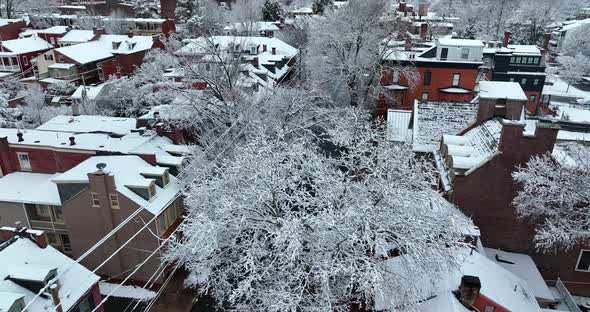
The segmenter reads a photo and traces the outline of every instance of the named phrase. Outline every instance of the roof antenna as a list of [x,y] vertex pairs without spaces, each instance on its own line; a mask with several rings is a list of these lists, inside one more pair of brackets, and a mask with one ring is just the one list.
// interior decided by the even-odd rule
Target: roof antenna
[[96,166],[96,167],[102,174],[104,167],[105,169],[107,165],[104,163],[98,163]]

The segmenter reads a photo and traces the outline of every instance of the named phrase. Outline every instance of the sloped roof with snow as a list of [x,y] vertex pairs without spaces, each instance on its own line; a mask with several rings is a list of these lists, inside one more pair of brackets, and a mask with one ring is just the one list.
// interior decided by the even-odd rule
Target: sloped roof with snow
[[60,174],[48,174],[25,172],[15,172],[7,175],[0,178],[0,201],[4,202],[37,204],[48,205],[61,205],[61,201],[57,187],[51,180]]
[[[83,99],[84,95],[88,100],[93,100],[97,98],[101,93],[106,84],[104,83],[98,85],[92,86],[86,86],[82,85],[78,87],[71,97],[73,99]],[[86,93],[86,95],[83,94]]]
[[30,37],[4,41],[0,44],[6,49],[14,53],[21,54],[29,53],[38,51],[47,50],[53,48],[53,46],[44,40],[40,38],[35,36]]
[[553,301],[554,298],[545,281],[541,275],[532,258],[525,254],[515,253],[489,248],[485,248],[486,257],[491,260],[520,278],[526,282],[531,289],[536,298],[539,298],[544,300]]
[[145,208],[152,214],[157,215],[173,201],[180,191],[180,182],[173,176],[169,175],[169,183],[163,188],[155,184],[156,193],[154,197],[148,201],[131,190],[130,187],[143,187],[147,188],[154,180],[143,176],[142,174],[152,174],[156,173],[163,174],[166,169],[165,167],[152,166],[138,156],[118,156],[94,156],[84,161],[73,168],[53,179],[54,183],[88,183],[88,174],[97,172],[97,165],[102,163],[107,165],[102,172],[114,176],[117,191],[136,203],[138,205]]
[[480,40],[460,39],[454,39],[440,38],[442,39],[437,39],[438,43],[443,46],[448,46],[467,47],[484,47],[484,43]]
[[389,109],[387,118],[388,136],[388,140],[396,142],[412,142],[412,130],[410,127],[412,119],[412,112],[405,110],[397,110]]
[[431,152],[435,150],[439,147],[442,136],[446,134],[458,134],[469,126],[474,123],[476,118],[478,105],[470,103],[442,102],[431,102],[423,103],[415,102],[413,123],[414,133],[413,145],[415,151],[424,152]]
[[68,26],[53,26],[45,29],[39,30],[38,29],[38,33],[47,34],[64,34],[68,32]]
[[36,294],[29,290],[15,283],[7,278],[18,272],[29,271],[33,272],[42,267],[44,272],[48,268],[57,269],[57,276],[59,276],[59,295],[63,310],[68,311],[98,282],[100,278],[89,270],[63,254],[51,246],[45,248],[41,248],[34,242],[26,238],[18,238],[15,240],[4,243],[5,248],[0,250],[0,289],[0,293],[6,293],[19,294],[24,296],[25,305],[31,303],[27,311],[44,311],[50,309],[54,309],[54,305],[50,295],[46,296],[41,296],[32,301]]
[[479,94],[479,98],[484,99],[503,99],[521,101],[527,101],[528,99],[522,88],[519,83],[515,82],[489,81],[480,81],[479,84],[480,89]]
[[248,36],[213,36],[208,38],[201,37],[196,39],[192,39],[184,40],[187,44],[176,52],[177,54],[182,55],[208,54],[213,51],[213,45],[217,45],[219,50],[228,50],[231,46],[235,46],[239,45],[242,51],[246,51],[251,46],[258,46],[267,45],[267,51],[271,51],[274,47],[278,56],[293,57],[298,53],[298,49],[276,38]]
[[53,118],[35,129],[45,131],[53,131],[73,133],[114,133],[123,135],[131,133],[131,130],[136,129],[136,119],[132,118],[110,117],[106,116],[88,115],[72,116],[60,115]]
[[[154,155],[158,164],[177,166],[181,165],[184,159],[184,156],[175,156],[166,150],[169,145],[174,145],[172,141],[166,137],[160,137],[153,131],[147,131],[142,134],[135,132],[127,134],[121,137],[112,135],[105,133],[77,133],[54,131],[28,130],[22,130],[23,136],[23,141],[19,143],[17,134],[20,130],[12,128],[0,128],[0,137],[6,137],[10,144],[30,146],[39,146],[63,149],[80,150],[102,152],[119,152],[125,154],[131,154]],[[70,145],[70,137],[74,138],[76,145]]]
[[93,39],[95,35],[93,31],[91,30],[82,30],[75,29],[71,30],[65,35],[62,38],[58,39],[58,42],[69,42],[80,43],[87,42]]
[[[384,261],[383,265],[391,272],[395,272],[395,277],[391,276],[391,283],[397,283],[401,280],[411,285],[416,285],[424,301],[420,306],[424,305],[429,308],[421,311],[454,312],[461,312],[465,311],[450,292],[458,290],[460,285],[462,276],[466,275],[477,276],[481,282],[480,294],[490,299],[501,306],[510,311],[541,312],[540,308],[531,289],[524,280],[490,260],[480,253],[465,250],[463,255],[465,258],[460,268],[452,270],[446,274],[436,277],[415,274],[411,268],[410,259],[406,259],[402,256]],[[375,301],[375,311],[396,310],[391,305],[389,299],[392,295],[390,289],[386,284],[376,290]],[[427,302],[434,299],[441,305]]]
[[224,30],[229,31],[235,31],[239,32],[248,31],[277,31],[281,29],[273,22],[255,21],[251,22],[239,23],[239,22],[228,25],[224,27]]
[[153,44],[153,38],[149,36],[135,36],[131,38],[123,35],[102,35],[98,40],[64,47],[55,50],[80,64],[85,64],[110,58],[118,54],[131,54],[146,51],[152,48]]

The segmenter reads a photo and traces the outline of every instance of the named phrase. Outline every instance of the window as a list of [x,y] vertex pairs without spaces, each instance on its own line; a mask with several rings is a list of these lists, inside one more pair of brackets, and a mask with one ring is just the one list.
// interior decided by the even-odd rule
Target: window
[[517,61],[514,63],[519,64],[521,63],[521,57],[517,57],[516,60]]
[[536,101],[536,96],[535,95],[531,95],[530,98],[530,102],[533,103]]
[[26,66],[30,65],[29,64],[28,58],[25,56],[23,58],[23,64]]
[[152,183],[149,187],[149,196],[150,198],[154,196],[155,196],[156,192],[155,183]]
[[211,67],[209,63],[206,63],[205,66],[206,71],[210,71],[211,69]]
[[581,250],[580,254],[576,268],[576,271],[579,271],[590,272],[590,250]]
[[395,84],[399,83],[399,71],[394,70],[393,73],[393,83],[397,83]]
[[54,222],[59,223],[63,223],[65,222],[62,208],[57,206],[51,206],[51,210],[53,215],[53,218]]
[[516,59],[516,57],[511,57],[510,62],[511,63],[515,63]]
[[426,86],[432,85],[431,84],[432,73],[430,72],[425,72],[424,75],[424,80],[423,84]]
[[46,232],[47,239],[49,244],[53,246],[59,245],[58,244],[58,239],[56,234],[52,233]]
[[35,212],[37,216],[42,217],[50,218],[51,214],[49,207],[45,205],[35,205]]
[[533,64],[534,58],[530,57],[529,57],[527,61],[527,64]]
[[495,307],[493,306],[485,306],[484,311],[485,312],[493,312],[495,311]]
[[169,182],[169,174],[167,170],[163,175],[162,177],[162,181],[164,188]]
[[514,82],[514,78],[510,78],[509,80],[510,82]]
[[540,60],[541,59],[537,57],[535,58],[534,59],[534,64],[539,64]]
[[422,100],[423,102],[427,102],[429,98],[429,93],[425,92],[426,93],[422,93]]
[[53,37],[50,38],[50,43],[53,45],[57,44],[55,42],[55,38]]
[[58,60],[59,63],[64,63],[64,59],[63,55],[59,55]]
[[111,207],[113,209],[120,209],[118,195],[116,194],[109,194],[109,198]]
[[21,153],[17,153],[21,170],[26,171],[32,171],[31,164],[28,153],[23,152]]
[[166,214],[167,218],[168,226],[170,226],[175,222],[176,218],[176,210],[174,206],[168,208]]
[[93,207],[100,207],[100,203],[98,194],[93,192],[91,192],[91,196],[92,204]]
[[462,76],[458,73],[454,73],[456,74],[453,74],[453,79],[452,86],[459,86],[460,82],[460,77]]
[[468,59],[469,57],[469,48],[462,48],[461,51],[461,59]]
[[521,83],[521,85],[525,85],[527,83],[527,79],[526,78],[522,78]]
[[533,81],[533,85],[537,86],[538,84],[539,86],[539,79],[534,79]]

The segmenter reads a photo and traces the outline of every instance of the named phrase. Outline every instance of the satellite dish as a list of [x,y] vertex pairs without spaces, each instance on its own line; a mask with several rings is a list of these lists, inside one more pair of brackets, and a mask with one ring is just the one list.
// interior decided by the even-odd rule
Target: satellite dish
[[102,171],[107,165],[104,163],[98,163],[96,166],[98,169]]

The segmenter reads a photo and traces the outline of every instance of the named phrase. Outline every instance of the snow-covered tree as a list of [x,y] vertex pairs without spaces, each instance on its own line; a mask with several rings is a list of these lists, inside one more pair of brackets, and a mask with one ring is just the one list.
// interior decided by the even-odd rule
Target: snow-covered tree
[[[348,6],[342,9],[326,13],[325,19],[318,19],[312,22],[309,32],[309,42],[304,61],[312,83],[314,87],[324,91],[331,95],[335,103],[346,104],[353,106],[372,107],[379,90],[381,77],[383,70],[383,60],[395,53],[394,50],[385,48],[384,44],[395,38],[395,34],[402,30],[401,25],[394,20],[387,22],[382,22],[381,18],[385,8],[386,0],[350,0]],[[413,73],[409,68],[398,68],[411,81],[415,81]]]
[[563,55],[571,56],[575,56],[581,54],[585,56],[590,57],[590,24],[585,24],[568,32],[568,36],[563,44],[561,51]]
[[60,3],[56,0],[0,0],[0,17],[9,18],[7,19],[17,18],[21,18],[23,14],[28,13],[28,14],[35,13],[41,13],[45,14],[53,12],[57,9],[54,8]]
[[319,139],[311,140],[304,135],[287,138],[275,125],[269,136],[264,129],[253,131],[246,144],[239,144],[232,157],[221,161],[210,170],[199,170],[198,179],[187,181],[192,184],[185,200],[190,214],[183,230],[185,241],[170,250],[168,257],[185,266],[191,273],[188,284],[212,295],[220,304],[239,311],[348,311],[349,305],[363,301],[371,307],[378,288],[387,284],[394,294],[389,303],[403,311],[415,304],[417,297],[412,285],[398,280],[398,276],[381,265],[384,259],[401,254],[412,260],[414,273],[435,277],[439,273],[456,265],[464,229],[471,223],[432,189],[428,163],[416,158],[408,147],[390,145],[385,139],[383,128],[368,121],[364,115],[352,109],[340,114],[333,109],[335,125]]
[[271,21],[271,22],[279,20],[283,14],[282,8],[280,3],[278,1],[274,0],[266,0],[262,8],[262,19],[265,21]]
[[334,0],[314,0],[312,7],[312,10],[314,14],[323,14],[327,8],[329,8],[334,4]]
[[134,0],[132,3],[135,15],[135,17],[142,18],[160,18],[159,10],[160,0]]
[[556,161],[549,156],[535,157],[513,174],[514,180],[522,186],[522,190],[518,194],[513,203],[519,216],[536,224],[536,238],[537,247],[543,250],[554,249],[567,249],[579,243],[587,243],[590,238],[590,170],[590,147],[580,143],[574,143],[561,148],[565,150],[556,155]]
[[191,37],[196,37],[200,36],[217,34],[220,30],[226,18],[224,13],[215,0],[180,0],[177,2],[176,15],[180,23],[180,31]]
[[566,92],[569,92],[570,85],[580,82],[585,74],[589,71],[590,63],[590,57],[585,56],[579,53],[574,56],[560,56],[555,60],[561,65],[560,77],[569,84],[568,85]]
[[34,128],[42,124],[56,116],[64,114],[71,110],[65,106],[53,106],[47,104],[46,95],[45,91],[38,86],[32,86],[27,91],[24,100],[25,103],[20,108],[23,114],[23,121],[27,123],[27,126]]

